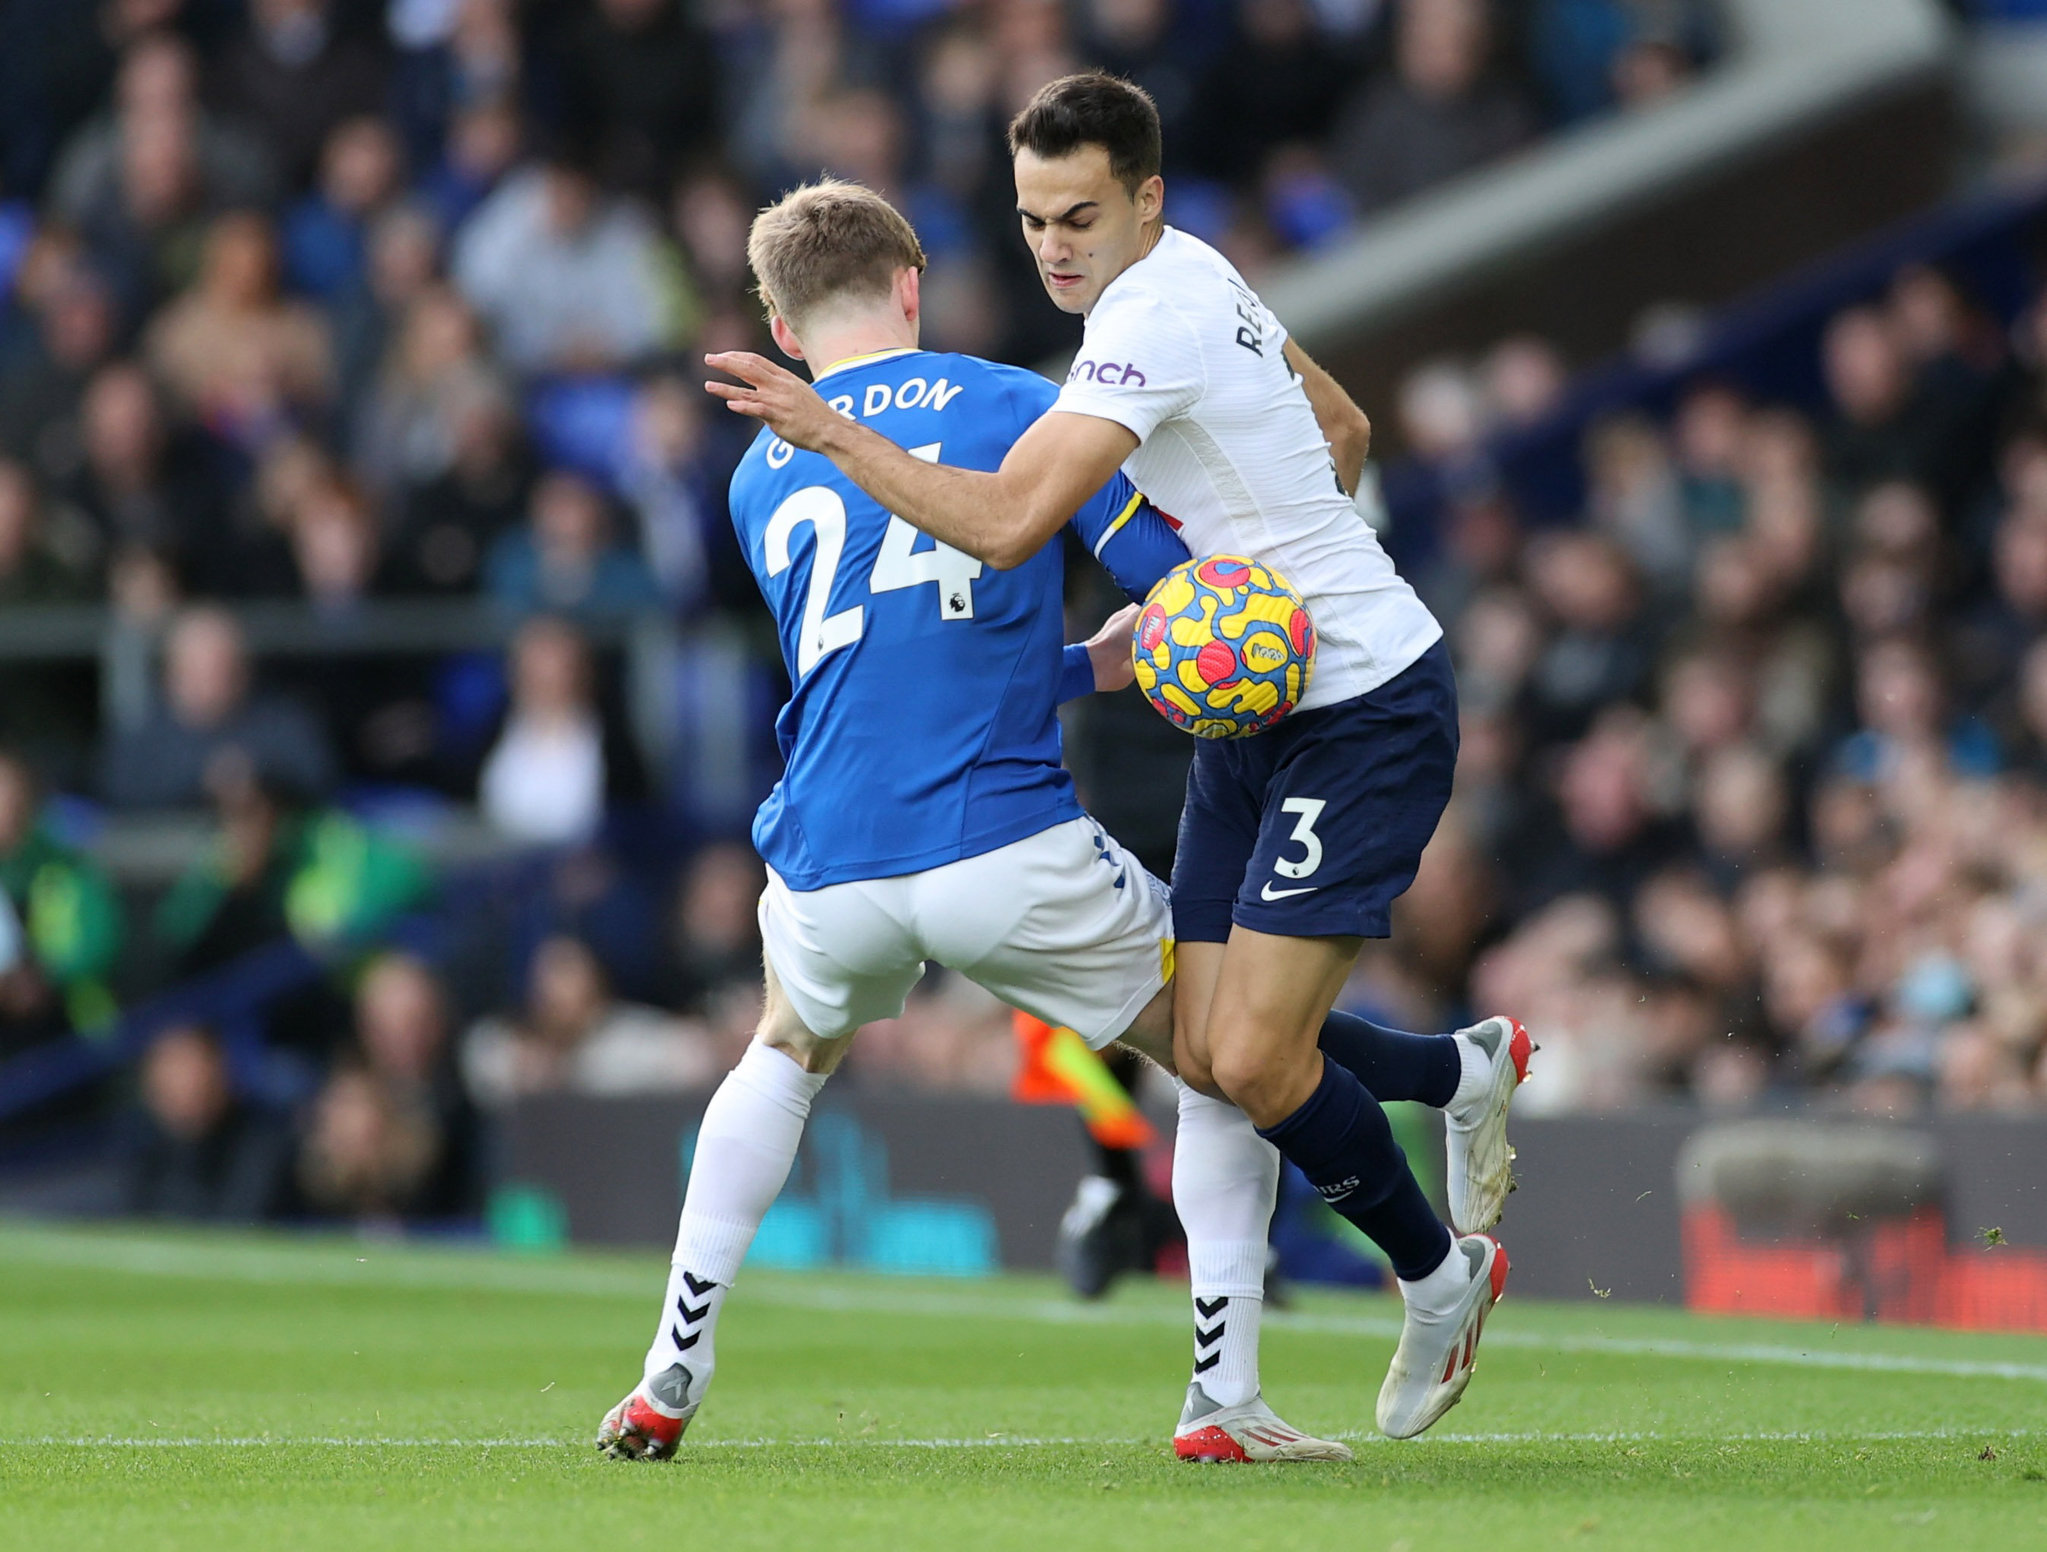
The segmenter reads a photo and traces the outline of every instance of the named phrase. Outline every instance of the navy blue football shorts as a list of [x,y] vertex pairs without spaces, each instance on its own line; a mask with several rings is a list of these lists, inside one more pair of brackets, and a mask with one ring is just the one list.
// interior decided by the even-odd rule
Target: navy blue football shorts
[[1266,732],[1242,739],[1200,741],[1190,770],[1172,882],[1175,934],[1180,941],[1224,942],[1233,923],[1272,935],[1388,937],[1392,902],[1408,888],[1451,793],[1459,739],[1456,691],[1447,645],[1439,640],[1416,662],[1374,691],[1337,704],[1293,713]]

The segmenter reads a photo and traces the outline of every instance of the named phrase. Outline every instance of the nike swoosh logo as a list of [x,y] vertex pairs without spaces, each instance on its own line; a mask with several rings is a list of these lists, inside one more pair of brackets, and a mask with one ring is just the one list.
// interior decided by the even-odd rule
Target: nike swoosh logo
[[1275,890],[1269,880],[1261,890],[1261,898],[1269,902],[1316,891],[1321,886],[1311,886],[1293,889]]

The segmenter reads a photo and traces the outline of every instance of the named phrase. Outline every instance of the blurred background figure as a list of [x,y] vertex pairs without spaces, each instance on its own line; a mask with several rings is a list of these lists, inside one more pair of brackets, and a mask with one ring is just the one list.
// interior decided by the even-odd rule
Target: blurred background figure
[[654,1008],[616,1000],[604,969],[588,946],[571,937],[553,937],[540,944],[531,959],[523,1008],[510,1015],[486,1017],[470,1030],[462,1043],[462,1068],[470,1092],[485,1109],[500,1108],[521,1096],[561,1092],[599,1095],[686,1089],[706,1085],[720,1074],[712,1042],[701,1029]]
[[236,1094],[220,1044],[209,1030],[190,1026],[173,1028],[156,1037],[141,1060],[141,1101],[128,1144],[126,1209],[135,1214],[250,1225],[274,1215],[283,1204],[290,1149],[289,1129]]

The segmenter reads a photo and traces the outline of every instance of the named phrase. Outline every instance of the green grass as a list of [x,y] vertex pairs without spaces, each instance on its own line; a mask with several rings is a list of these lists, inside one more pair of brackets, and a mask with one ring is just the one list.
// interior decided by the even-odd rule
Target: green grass
[[598,1418],[635,1375],[665,1271],[658,1255],[515,1259],[353,1242],[30,1229],[0,1229],[0,1548],[245,1549],[867,1548],[1174,1549],[1668,1548],[2018,1548],[2047,1546],[2047,1339],[1707,1319],[1666,1311],[1508,1300],[1488,1329],[1479,1375],[1463,1404],[1425,1441],[1394,1446],[1368,1431],[1397,1313],[1388,1298],[1311,1297],[1266,1328],[1266,1392],[1290,1421],[1356,1440],[1354,1467],[1191,1467],[1173,1461],[1165,1444],[1184,1380],[1187,1346],[1180,1289],[1132,1284],[1103,1308],[1078,1308],[1041,1279],[959,1283],[757,1274],[743,1280],[720,1330],[718,1385],[674,1466],[603,1461],[588,1445]]

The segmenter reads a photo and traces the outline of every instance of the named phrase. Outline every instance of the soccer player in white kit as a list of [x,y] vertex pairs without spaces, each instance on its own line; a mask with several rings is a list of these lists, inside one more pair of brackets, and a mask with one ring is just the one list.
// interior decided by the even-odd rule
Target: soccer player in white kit
[[[707,384],[737,412],[764,421],[791,444],[823,454],[885,508],[937,539],[1000,569],[1025,562],[1119,466],[1180,528],[1192,552],[1248,554],[1285,575],[1304,596],[1320,638],[1312,689],[1289,718],[1255,738],[1201,745],[1191,774],[1172,891],[1179,951],[1174,1039],[1183,1137],[1234,1105],[1268,1142],[1389,1255],[1405,1305],[1404,1331],[1378,1398],[1378,1426],[1397,1438],[1421,1433],[1463,1396],[1485,1318],[1505,1288],[1507,1256],[1490,1236],[1511,1183],[1504,1121],[1532,1047],[1519,1023],[1500,1017],[1448,1036],[1407,1036],[1331,1010],[1365,938],[1390,934],[1390,902],[1406,889],[1448,797],[1456,750],[1455,692],[1441,630],[1357,516],[1353,503],[1370,425],[1215,249],[1164,224],[1158,114],[1143,90],[1112,76],[1088,73],[1049,83],[1010,127],[1020,218],[1054,303],[1087,318],[1083,344],[1060,396],[992,473],[925,464],[831,411],[805,383],[749,352],[707,357],[746,385]],[[1230,1453],[1209,1424],[1256,1375],[1256,1283],[1249,1260],[1192,1265],[1197,1371],[1175,1440],[1181,1454]],[[1417,1099],[1446,1109],[1452,1229],[1434,1215],[1397,1145],[1378,1100]],[[1269,1200],[1213,1241],[1246,1246],[1262,1239]]]

